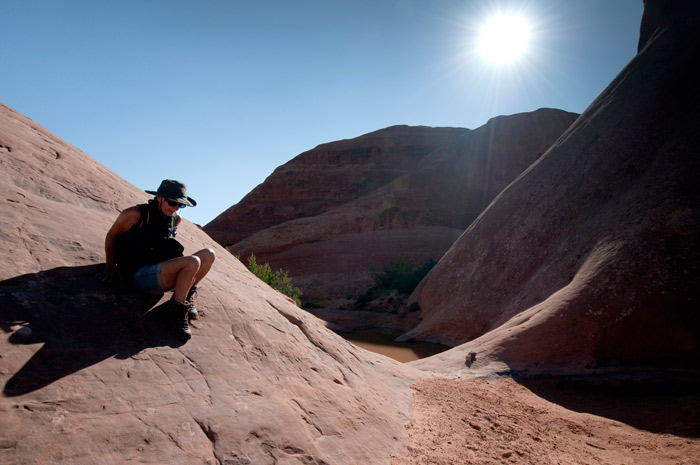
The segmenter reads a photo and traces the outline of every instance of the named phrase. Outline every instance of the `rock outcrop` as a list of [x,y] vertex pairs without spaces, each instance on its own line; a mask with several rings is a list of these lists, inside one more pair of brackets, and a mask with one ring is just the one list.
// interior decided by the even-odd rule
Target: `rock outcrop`
[[262,183],[237,204],[229,208],[205,226],[204,230],[214,239],[222,245],[234,244],[264,229],[296,219],[316,216],[373,192],[413,169],[424,157],[442,145],[445,141],[457,139],[468,130],[460,128],[438,128],[397,126],[352,139],[323,144],[312,150],[303,153],[278,168]]
[[700,190],[696,187],[700,174],[698,117],[700,40],[697,2],[678,2],[687,6],[684,17],[658,15],[655,8],[645,11],[640,52],[546,154],[498,196],[488,209],[472,224],[415,291],[414,296],[423,310],[421,323],[404,337],[457,345],[472,341],[419,366],[432,366],[447,370],[464,364],[467,353],[476,352],[475,369],[499,359],[511,369],[532,372],[561,372],[598,373],[602,370],[639,365],[696,369],[700,358]]
[[188,253],[207,246],[217,250],[218,261],[202,286],[198,302],[202,315],[194,324],[194,337],[184,345],[170,336],[164,325],[160,302],[141,296],[124,283],[106,285],[94,277],[102,267],[104,235],[120,210],[149,197],[73,147],[8,107],[0,106],[0,366],[0,462],[7,465],[36,463],[101,464],[145,463],[160,464],[346,464],[389,463],[391,454],[405,452],[407,437],[403,425],[411,416],[411,396],[408,386],[419,372],[379,355],[354,347],[326,329],[320,322],[250,274],[245,267],[191,223],[185,221],[178,236]]
[[[10,465],[41,463],[99,464],[401,464],[511,461],[530,456],[546,464],[583,457],[592,462],[676,463],[698,455],[697,394],[700,329],[700,204],[697,117],[700,19],[688,0],[682,20],[668,21],[661,14],[645,15],[640,52],[607,89],[543,156],[503,191],[460,237],[416,292],[425,320],[408,336],[463,345],[441,354],[406,366],[348,344],[280,294],[265,286],[197,227],[185,221],[178,236],[188,252],[207,246],[217,250],[218,260],[201,289],[193,339],[183,345],[165,331],[159,302],[135,293],[125,284],[106,285],[93,277],[101,267],[104,234],[120,210],[148,197],[84,154],[11,109],[0,107],[0,463]],[[533,380],[523,383],[470,375],[508,368],[520,374],[590,373],[594,384],[613,369],[661,367],[655,379],[663,394],[668,375],[690,374],[683,396],[615,396],[548,388]],[[390,185],[334,209],[337,218],[345,208],[373,212],[375,198],[402,202],[400,193],[422,180],[412,173]],[[405,425],[412,415],[410,386],[415,380],[416,420]],[[425,378],[420,369],[449,373],[448,379]],[[398,208],[397,223],[421,225]],[[438,148],[434,164],[421,159],[425,174],[440,164]],[[319,228],[334,232],[333,220]]]
[[578,115],[559,110],[541,109],[534,112],[494,118],[478,129],[410,127],[392,127],[350,140],[325,144],[298,156],[280,168],[238,204],[232,207],[203,228],[219,242],[231,245],[230,250],[244,258],[254,252],[260,262],[268,262],[274,267],[288,269],[296,284],[305,291],[323,291],[340,298],[367,290],[371,284],[370,268],[383,266],[402,255],[421,262],[429,258],[437,260],[502,189],[533,162],[561,135]]

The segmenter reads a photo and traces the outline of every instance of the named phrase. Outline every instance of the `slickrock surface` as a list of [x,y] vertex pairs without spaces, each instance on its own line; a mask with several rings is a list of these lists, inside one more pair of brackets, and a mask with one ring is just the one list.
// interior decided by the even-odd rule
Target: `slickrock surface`
[[466,228],[501,190],[542,154],[576,118],[575,114],[553,109],[541,109],[534,112],[493,118],[479,129],[396,126],[348,140],[324,144],[300,155],[278,169],[238,204],[230,208],[203,228],[221,244],[231,244],[231,251],[245,258],[254,252],[259,263],[268,262],[274,267],[288,269],[296,284],[305,292],[324,291],[335,297],[344,298],[349,294],[364,292],[372,285],[370,268],[383,266],[403,254],[421,263],[429,258],[438,260]]
[[548,152],[502,193],[453,246],[413,294],[423,310],[421,324],[405,336],[455,345],[470,341],[454,353],[435,358],[435,365],[445,370],[462,365],[469,351],[479,354],[475,369],[497,359],[515,370],[594,373],[607,366],[654,365],[697,369],[700,356],[700,190],[696,184],[700,178],[698,92],[700,45],[698,6],[694,7],[695,15],[664,23],[652,31],[641,30],[649,38],[639,53]]
[[700,443],[697,418],[698,395],[593,395],[530,382],[522,385],[501,378],[473,379],[468,370],[452,379],[425,379],[429,375],[347,344],[254,277],[190,223],[185,223],[179,235],[189,252],[205,246],[215,247],[220,256],[197,300],[203,316],[194,323],[194,338],[184,345],[169,335],[155,300],[133,293],[126,284],[105,285],[93,277],[101,268],[103,236],[121,207],[147,199],[140,189],[132,187],[82,153],[10,109],[0,105],[1,218],[0,223],[0,387],[0,464],[11,465],[50,463],[77,465],[138,463],[232,465],[252,464],[383,465],[446,464],[555,463],[610,464],[639,463],[694,465]]
[[[156,301],[136,294],[126,284],[106,285],[94,277],[102,268],[104,235],[120,210],[150,197],[113,174],[92,159],[8,107],[0,106],[0,384],[0,462],[4,465],[48,463],[75,464],[122,464],[132,462],[158,464],[357,464],[388,463],[391,454],[405,451],[408,436],[403,425],[412,415],[410,385],[418,371],[351,345],[326,329],[321,322],[251,275],[245,267],[191,223],[185,221],[178,236],[189,254],[205,246],[217,249],[218,261],[202,287],[197,303],[203,314],[194,324],[194,337],[184,345],[170,336]],[[147,189],[154,189],[161,181],[156,177]]]
[[[121,464],[297,465],[611,464],[697,465],[700,454],[699,396],[697,387],[698,329],[698,158],[696,66],[700,53],[697,2],[685,1],[675,16],[658,1],[648,0],[642,31],[641,52],[553,148],[495,200],[437,266],[417,295],[428,310],[418,332],[429,338],[459,341],[483,333],[475,340],[428,359],[403,365],[355,347],[329,332],[321,322],[263,284],[193,224],[185,222],[179,235],[188,253],[206,246],[215,249],[219,258],[201,291],[193,339],[183,345],[166,331],[158,302],[134,293],[124,284],[105,285],[93,277],[101,267],[104,234],[121,209],[149,198],[87,156],[8,107],[0,105],[0,461],[8,465],[58,463],[70,465]],[[521,375],[550,372],[588,374],[580,379],[538,380]],[[494,370],[519,370],[516,379],[497,377]],[[454,296],[452,314],[442,306]]]

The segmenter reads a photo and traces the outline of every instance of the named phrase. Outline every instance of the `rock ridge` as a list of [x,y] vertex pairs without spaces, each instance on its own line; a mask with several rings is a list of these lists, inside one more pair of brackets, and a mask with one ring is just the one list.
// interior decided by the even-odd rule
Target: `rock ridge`
[[[577,115],[554,109],[541,109],[533,112],[492,118],[483,126],[473,130],[458,128],[392,127],[352,139],[322,145],[295,158],[278,169],[248,196],[203,228],[219,241],[234,240],[229,249],[244,258],[254,253],[260,262],[269,262],[273,267],[287,269],[294,280],[304,291],[320,290],[338,298],[363,292],[371,286],[371,267],[380,268],[403,254],[419,262],[430,258],[438,260],[466,228],[501,190],[542,154],[574,121]],[[369,154],[359,162],[350,155],[359,151]],[[233,232],[238,224],[246,224],[240,232]],[[344,154],[340,161],[332,154]],[[357,181],[358,177],[374,181]],[[274,213],[266,205],[274,205]]]

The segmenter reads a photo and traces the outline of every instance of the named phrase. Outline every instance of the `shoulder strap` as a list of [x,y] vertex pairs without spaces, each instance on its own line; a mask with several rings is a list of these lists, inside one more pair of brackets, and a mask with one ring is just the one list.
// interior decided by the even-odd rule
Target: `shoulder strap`
[[180,214],[176,211],[177,212],[174,212],[171,218],[171,229],[173,237],[176,235],[178,225],[179,225],[181,218]]

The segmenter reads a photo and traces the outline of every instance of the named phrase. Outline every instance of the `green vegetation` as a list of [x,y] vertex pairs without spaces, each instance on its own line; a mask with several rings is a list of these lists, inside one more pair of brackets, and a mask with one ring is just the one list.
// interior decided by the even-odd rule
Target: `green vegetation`
[[273,270],[268,263],[259,265],[254,254],[251,254],[247,260],[247,268],[260,279],[268,285],[293,299],[301,307],[301,301],[302,291],[298,288],[293,286],[292,281],[288,274],[288,270],[281,269]]
[[322,289],[312,289],[303,293],[303,308],[317,308],[315,309],[325,308],[332,304],[332,298],[326,290]]
[[410,260],[406,256],[402,255],[393,261],[385,268],[381,270],[371,269],[372,277],[375,283],[373,288],[380,290],[394,290],[404,294],[410,294],[417,286],[420,282],[436,264],[435,260],[429,258],[422,264]]
[[[403,254],[382,269],[371,269],[371,274],[374,284],[367,292],[359,297],[356,303],[356,307],[363,307],[369,302],[378,298],[387,297],[398,294],[404,296],[404,298],[411,294],[420,282],[436,264],[436,261],[430,258],[424,261],[422,264],[411,260]],[[415,303],[408,307],[408,311],[417,311],[419,306]]]

